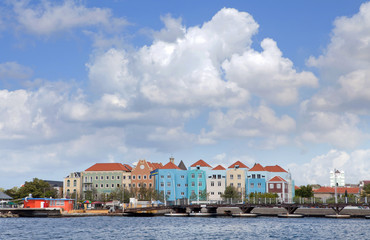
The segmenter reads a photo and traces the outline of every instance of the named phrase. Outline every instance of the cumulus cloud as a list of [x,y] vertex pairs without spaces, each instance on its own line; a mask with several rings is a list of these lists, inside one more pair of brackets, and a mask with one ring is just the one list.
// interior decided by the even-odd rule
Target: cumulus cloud
[[262,98],[276,104],[285,105],[295,103],[298,99],[298,88],[306,86],[307,87],[318,87],[318,79],[310,72],[302,72],[298,73],[293,67],[293,63],[288,59],[282,57],[282,52],[279,50],[275,41],[271,39],[264,39],[261,44],[263,50],[262,52],[258,52],[252,49],[246,51],[241,55],[233,55],[231,59],[224,62],[222,67],[225,69],[226,77],[229,81],[237,82],[239,86],[245,88]]
[[337,169],[345,172],[346,183],[350,183],[355,184],[362,180],[368,179],[368,170],[370,167],[370,163],[368,160],[370,156],[370,149],[356,150],[350,153],[333,149],[326,154],[320,155],[303,164],[297,165],[299,164],[293,163],[289,164],[288,167],[292,172],[292,177],[295,179],[296,185],[307,184],[319,184],[328,186],[330,181],[330,171]]
[[19,1],[13,2],[14,10],[18,23],[27,31],[33,34],[40,35],[50,35],[50,34],[62,31],[67,31],[76,28],[94,26],[102,26],[109,30],[117,30],[128,23],[123,19],[112,18],[111,10],[98,8],[88,8],[73,0],[66,0],[59,4],[54,3],[47,1],[41,1],[41,3],[36,5],[31,4],[27,1]]

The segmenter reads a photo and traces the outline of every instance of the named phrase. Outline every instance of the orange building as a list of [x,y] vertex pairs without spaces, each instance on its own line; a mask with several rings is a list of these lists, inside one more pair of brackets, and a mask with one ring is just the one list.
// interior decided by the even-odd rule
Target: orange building
[[63,210],[64,211],[69,211],[73,210],[74,204],[74,200],[70,199],[61,199],[43,198],[25,198],[24,201],[24,208],[59,208]]
[[151,176],[150,172],[151,172],[162,167],[163,167],[162,163],[152,163],[145,160],[139,160],[138,164],[135,166],[131,172],[131,184],[133,188],[139,188],[142,186],[148,188],[153,188],[154,186],[154,177]]

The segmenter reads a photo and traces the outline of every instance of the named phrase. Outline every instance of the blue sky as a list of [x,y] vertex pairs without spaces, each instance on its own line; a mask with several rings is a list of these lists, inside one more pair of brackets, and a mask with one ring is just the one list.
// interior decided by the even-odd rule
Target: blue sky
[[329,171],[335,168],[345,171],[348,184],[370,178],[369,114],[370,92],[370,3],[365,1],[132,1],[5,1],[0,4],[0,186],[6,188],[18,186],[34,177],[51,180],[61,180],[72,171],[82,171],[97,162],[120,162],[132,164],[142,158],[149,161],[166,163],[171,155],[178,161],[182,160],[188,165],[202,159],[215,166],[222,163],[226,168],[238,159],[250,166],[257,162],[263,165],[279,165],[290,170],[297,184],[318,183],[324,185],[329,184]]

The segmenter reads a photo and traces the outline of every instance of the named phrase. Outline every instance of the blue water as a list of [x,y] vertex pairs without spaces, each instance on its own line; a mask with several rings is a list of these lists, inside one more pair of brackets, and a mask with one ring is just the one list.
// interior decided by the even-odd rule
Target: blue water
[[246,218],[195,218],[187,217],[181,218],[159,217],[84,217],[80,218],[0,218],[0,240],[23,239],[174,239],[278,239],[370,239],[370,220],[364,219],[337,219],[315,218],[285,219],[270,217]]

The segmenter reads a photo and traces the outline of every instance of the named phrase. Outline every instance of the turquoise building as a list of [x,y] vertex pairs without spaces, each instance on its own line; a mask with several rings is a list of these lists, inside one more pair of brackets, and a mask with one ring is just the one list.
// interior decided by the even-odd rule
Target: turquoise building
[[195,163],[191,165],[188,171],[188,196],[190,201],[206,201],[207,199],[207,184],[206,180],[209,172],[211,171],[212,167],[204,161],[200,160]]

